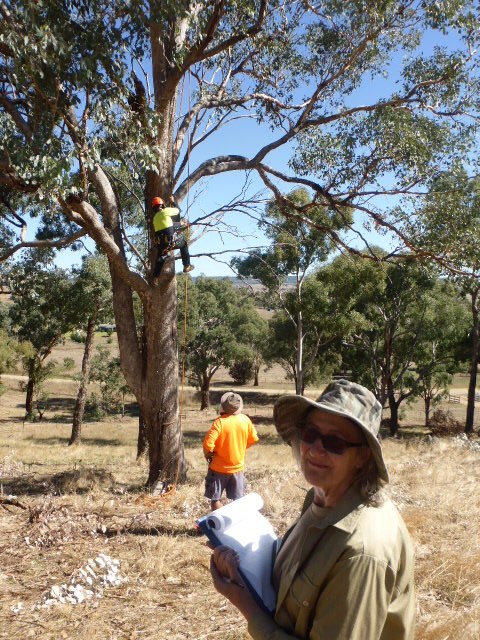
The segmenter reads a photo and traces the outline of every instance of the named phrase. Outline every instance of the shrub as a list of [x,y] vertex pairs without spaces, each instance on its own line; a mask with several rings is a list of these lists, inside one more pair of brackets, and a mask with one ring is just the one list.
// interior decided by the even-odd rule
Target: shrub
[[451,411],[437,408],[433,413],[430,419],[429,425],[432,435],[439,436],[456,436],[463,432],[463,424],[455,418]]
[[101,420],[106,417],[106,412],[102,405],[102,402],[98,395],[93,392],[87,400],[85,405],[84,418],[87,420],[96,421]]
[[86,339],[86,332],[82,330],[76,330],[71,332],[70,336],[71,340],[77,343],[85,343]]
[[253,362],[250,360],[242,360],[234,363],[229,370],[229,374],[237,385],[245,385],[253,377],[254,371]]

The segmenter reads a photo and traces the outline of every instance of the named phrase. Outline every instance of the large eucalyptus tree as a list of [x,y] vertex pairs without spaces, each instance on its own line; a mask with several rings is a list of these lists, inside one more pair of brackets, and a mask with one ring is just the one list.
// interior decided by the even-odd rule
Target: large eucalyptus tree
[[[254,172],[282,203],[280,192],[299,184],[311,188],[316,206],[361,211],[364,220],[393,229],[395,222],[382,213],[382,201],[374,197],[417,189],[426,175],[445,165],[446,155],[462,150],[453,143],[456,131],[449,126],[459,113],[476,113],[471,77],[476,71],[477,10],[474,1],[400,0],[245,0],[201,2],[194,0],[0,0],[0,158],[1,242],[3,259],[26,245],[40,243],[59,248],[88,235],[108,257],[122,368],[145,419],[149,443],[149,484],[183,479],[182,447],[178,425],[177,290],[172,261],[157,283],[150,277],[154,253],[150,203],[152,196],[174,194],[180,203],[198,182],[229,172]],[[29,230],[29,214],[46,206],[56,233],[36,241]],[[239,155],[237,147],[245,117],[252,118],[260,127],[247,155]],[[229,153],[201,153],[202,142],[211,150],[227,126],[240,127],[240,133],[221,139]],[[446,49],[429,50],[423,34],[433,34],[440,41],[451,32],[455,36]],[[133,311],[133,292],[139,295],[143,309],[143,329],[137,328]],[[282,148],[296,153],[288,170],[277,154]],[[298,209],[298,218],[310,224],[308,207]],[[142,217],[131,216],[134,201],[142,203]],[[5,225],[11,226],[20,238],[7,237]],[[390,72],[397,83],[384,82]]]

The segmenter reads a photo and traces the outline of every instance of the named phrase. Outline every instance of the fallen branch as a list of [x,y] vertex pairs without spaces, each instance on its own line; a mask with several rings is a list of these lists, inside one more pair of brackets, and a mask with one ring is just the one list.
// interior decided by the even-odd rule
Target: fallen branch
[[5,510],[9,511],[10,510],[6,508],[6,504],[7,505],[15,506],[24,510],[28,509],[27,508],[27,507],[12,497],[0,496],[0,506],[2,506]]

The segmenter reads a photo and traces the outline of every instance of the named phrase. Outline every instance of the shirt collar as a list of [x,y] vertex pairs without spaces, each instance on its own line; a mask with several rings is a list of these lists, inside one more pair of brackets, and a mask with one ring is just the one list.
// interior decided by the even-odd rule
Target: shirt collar
[[357,486],[352,486],[347,491],[342,500],[329,511],[324,517],[319,520],[317,524],[311,525],[323,529],[329,526],[334,526],[347,532],[352,532],[358,520],[359,515],[359,511],[364,505],[364,500],[360,494]]

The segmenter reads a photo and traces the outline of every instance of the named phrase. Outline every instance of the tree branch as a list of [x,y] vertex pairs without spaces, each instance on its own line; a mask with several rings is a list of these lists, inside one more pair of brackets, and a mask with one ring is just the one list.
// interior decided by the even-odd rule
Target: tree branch
[[82,227],[85,231],[103,250],[107,255],[109,260],[121,278],[126,282],[135,290],[140,293],[146,293],[148,286],[143,278],[129,269],[120,249],[107,229],[102,223],[95,210],[88,202],[82,201],[75,198],[69,198],[67,202],[60,197],[58,200],[66,216],[73,222]]
[[57,241],[51,240],[41,240],[25,242],[21,242],[0,254],[0,262],[3,262],[19,250],[26,248],[53,248],[51,249],[63,248],[73,243],[86,235],[86,230],[81,230],[67,237]]
[[12,101],[8,99],[6,95],[2,92],[0,95],[0,103],[5,109],[15,123],[18,129],[25,137],[30,144],[33,138],[33,132],[28,124],[21,115],[16,107]]
[[199,44],[193,48],[190,55],[186,57],[183,66],[184,72],[193,64],[203,60],[210,59],[233,46],[256,35],[260,32],[266,16],[268,4],[268,0],[261,0],[256,19],[253,25],[242,34],[235,35],[221,42],[209,49],[206,49],[213,39],[214,35],[224,11],[225,0],[220,0],[206,30],[205,36]]

